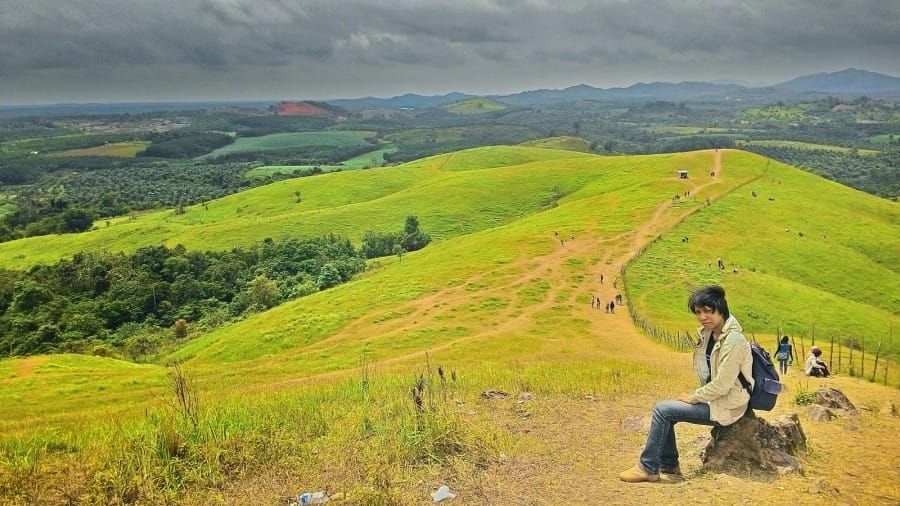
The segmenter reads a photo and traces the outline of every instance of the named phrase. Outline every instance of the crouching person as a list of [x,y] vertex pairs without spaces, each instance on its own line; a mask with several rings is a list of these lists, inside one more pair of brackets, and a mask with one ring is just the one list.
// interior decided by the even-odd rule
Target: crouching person
[[828,377],[831,373],[826,363],[819,358],[822,353],[821,349],[816,346],[812,346],[808,357],[805,364],[805,371],[808,376],[823,377]]
[[740,372],[752,383],[752,359],[749,342],[742,333],[742,328],[738,322],[729,312],[724,289],[719,286],[713,285],[698,289],[692,293],[688,301],[688,307],[695,315],[701,326],[698,330],[698,338],[693,356],[693,366],[700,379],[701,386],[692,392],[680,394],[677,399],[659,402],[654,408],[647,440],[638,465],[619,474],[620,479],[630,483],[659,481],[661,474],[680,474],[680,466],[674,427],[679,422],[713,426],[727,426],[741,418],[748,409],[749,395],[738,378]]

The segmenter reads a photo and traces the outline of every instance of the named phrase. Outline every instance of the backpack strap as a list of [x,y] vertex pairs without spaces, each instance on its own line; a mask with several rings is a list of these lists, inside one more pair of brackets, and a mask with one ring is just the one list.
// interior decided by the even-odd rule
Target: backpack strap
[[749,382],[743,374],[742,372],[739,372],[738,378],[742,385],[744,389],[745,389],[749,392],[748,393],[752,395],[752,390]]

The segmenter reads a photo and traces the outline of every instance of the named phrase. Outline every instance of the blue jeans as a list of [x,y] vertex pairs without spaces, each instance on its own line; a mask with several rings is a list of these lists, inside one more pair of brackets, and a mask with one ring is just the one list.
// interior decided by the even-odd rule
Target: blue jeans
[[780,370],[780,371],[782,375],[786,373],[788,369],[788,360],[790,359],[782,359],[784,360],[779,360]]
[[646,444],[640,458],[640,463],[646,472],[657,475],[660,467],[674,467],[679,465],[679,456],[677,448],[674,428],[676,423],[685,422],[702,425],[714,426],[718,424],[710,419],[709,405],[705,403],[691,404],[675,400],[666,400],[658,403],[654,408]]

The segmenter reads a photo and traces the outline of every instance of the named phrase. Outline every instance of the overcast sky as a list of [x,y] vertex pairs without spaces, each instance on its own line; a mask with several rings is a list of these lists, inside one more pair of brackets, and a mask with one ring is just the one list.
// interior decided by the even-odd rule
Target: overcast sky
[[812,73],[858,68],[900,77],[900,0],[220,0],[0,0],[0,104],[85,102],[232,100],[289,100],[395,96],[406,93],[441,94],[453,91],[475,94],[504,94],[543,88],[558,89],[581,83],[606,88],[656,81],[715,80],[773,83]]

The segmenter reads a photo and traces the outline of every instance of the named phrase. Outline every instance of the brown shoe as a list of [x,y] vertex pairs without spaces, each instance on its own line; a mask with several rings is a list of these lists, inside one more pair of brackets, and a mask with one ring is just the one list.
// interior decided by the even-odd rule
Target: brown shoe
[[657,482],[661,479],[659,474],[649,474],[639,465],[637,465],[632,468],[625,471],[619,474],[619,478],[623,481],[631,483],[648,482]]
[[678,475],[682,474],[681,470],[679,465],[675,465],[674,467],[670,467],[660,466],[659,471],[661,474]]

